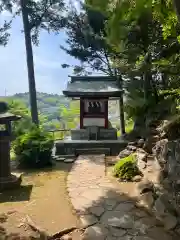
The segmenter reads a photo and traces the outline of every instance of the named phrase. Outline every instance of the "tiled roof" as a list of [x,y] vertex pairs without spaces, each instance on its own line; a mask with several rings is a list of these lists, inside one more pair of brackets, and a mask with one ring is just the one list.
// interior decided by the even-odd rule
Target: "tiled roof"
[[103,96],[107,95],[110,96],[116,94],[118,95],[121,91],[119,87],[118,86],[116,79],[113,77],[72,77],[71,80],[71,82],[69,82],[65,91],[63,91],[64,95],[68,96],[72,96],[95,95]]

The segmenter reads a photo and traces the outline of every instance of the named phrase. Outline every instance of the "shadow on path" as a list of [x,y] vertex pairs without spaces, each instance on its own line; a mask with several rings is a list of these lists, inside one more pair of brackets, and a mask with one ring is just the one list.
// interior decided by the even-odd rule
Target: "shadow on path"
[[147,212],[147,210],[139,207],[137,204],[137,199],[122,192],[120,190],[117,185],[111,182],[105,175],[105,171],[104,156],[79,156],[74,165],[71,172],[68,177],[68,191],[71,198],[72,204],[81,221],[82,227],[84,230],[84,239],[89,240],[93,239],[94,240],[132,240],[157,240],[161,239],[166,240],[178,240],[179,236],[173,231],[166,232],[160,222],[156,220],[151,211]]

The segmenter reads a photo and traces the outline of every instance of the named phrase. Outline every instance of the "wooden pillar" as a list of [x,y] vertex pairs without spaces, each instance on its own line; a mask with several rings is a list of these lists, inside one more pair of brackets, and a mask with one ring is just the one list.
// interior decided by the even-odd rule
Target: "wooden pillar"
[[108,101],[109,100],[105,101],[104,106],[105,104],[105,113],[104,111],[105,117],[104,115],[105,119],[105,128],[109,129],[108,128]]
[[80,100],[80,129],[83,129],[83,125],[84,111],[84,101],[81,97]]

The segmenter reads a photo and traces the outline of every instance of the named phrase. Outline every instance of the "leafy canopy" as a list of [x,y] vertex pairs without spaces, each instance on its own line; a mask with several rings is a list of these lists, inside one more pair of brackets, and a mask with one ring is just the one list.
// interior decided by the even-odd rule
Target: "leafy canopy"
[[[106,0],[102,1],[98,0],[86,0],[87,5],[97,9],[103,12],[108,18],[107,26],[107,30],[109,34],[111,42],[116,45],[118,43],[119,37],[123,32],[123,27],[124,22],[136,22],[140,15],[144,12],[148,11],[152,13],[152,18],[155,20],[160,22],[162,26],[164,38],[171,36],[176,36],[176,32],[178,25],[178,18],[176,14],[174,4],[173,6],[173,1],[169,0],[163,0],[165,1],[157,0],[119,0],[120,1],[112,0]],[[179,34],[177,37],[179,38]]]
[[[26,0],[26,5],[28,10],[29,20],[29,25],[31,32],[33,42],[37,45],[39,42],[39,33],[41,30],[45,30],[49,32],[52,31],[56,33],[65,25],[65,19],[64,14],[65,8],[65,4],[63,0]],[[8,39],[9,34],[7,32],[13,19],[16,15],[20,15],[21,11],[20,2],[19,0],[0,0],[0,13],[5,10],[10,12],[12,15],[12,19],[9,23],[5,22],[2,26],[0,24],[0,44],[6,44]]]

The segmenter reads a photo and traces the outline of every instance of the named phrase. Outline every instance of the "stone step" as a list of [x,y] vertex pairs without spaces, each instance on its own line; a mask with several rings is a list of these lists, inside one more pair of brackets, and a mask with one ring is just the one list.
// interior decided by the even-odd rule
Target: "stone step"
[[52,157],[54,158],[53,159],[56,161],[65,161],[67,159],[74,159],[77,157],[74,155],[56,155]]
[[76,149],[76,154],[79,155],[88,155],[99,154],[97,155],[101,154],[105,154],[106,156],[110,156],[110,148],[86,148],[82,149]]

